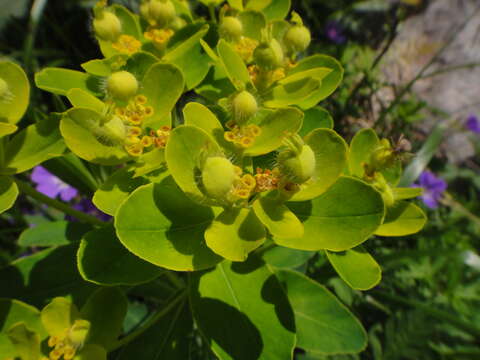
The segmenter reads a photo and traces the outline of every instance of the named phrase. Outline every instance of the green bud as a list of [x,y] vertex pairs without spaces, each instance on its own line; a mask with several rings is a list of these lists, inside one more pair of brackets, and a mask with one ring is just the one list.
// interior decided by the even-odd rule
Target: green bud
[[94,18],[93,25],[96,36],[102,40],[107,41],[115,42],[121,34],[121,23],[116,15],[109,11],[102,11]]
[[107,91],[109,95],[116,99],[126,101],[133,97],[137,93],[138,89],[138,82],[133,74],[126,71],[120,71],[114,73],[108,78],[107,83]]
[[248,91],[245,90],[235,95],[232,101],[232,108],[236,122],[241,122],[246,120],[253,116],[257,113],[258,109],[258,105],[256,100],[254,96]]
[[155,20],[158,25],[165,26],[174,19],[176,15],[176,11],[173,3],[169,0],[151,0],[149,7],[149,16],[154,20]]
[[315,154],[309,145],[303,145],[298,153],[292,150],[287,150],[279,154],[278,159],[279,166],[281,173],[285,175],[294,182],[300,184],[309,180],[313,175],[315,170],[316,162]]
[[208,195],[217,199],[224,199],[230,191],[237,176],[236,174],[234,165],[227,159],[219,156],[207,158],[203,166],[202,173],[202,183]]
[[280,45],[277,40],[273,39],[268,43],[262,43],[255,48],[253,56],[255,63],[262,68],[269,70],[273,70],[281,66],[284,60],[284,56],[283,51]]
[[290,28],[286,33],[284,37],[284,42],[288,49],[290,49],[295,52],[301,52],[305,51],[308,47],[311,41],[311,35],[309,30],[305,26],[295,25]]
[[243,26],[241,22],[238,18],[231,16],[225,16],[222,21],[219,27],[219,33],[221,37],[226,39],[230,41],[238,41],[243,34]]

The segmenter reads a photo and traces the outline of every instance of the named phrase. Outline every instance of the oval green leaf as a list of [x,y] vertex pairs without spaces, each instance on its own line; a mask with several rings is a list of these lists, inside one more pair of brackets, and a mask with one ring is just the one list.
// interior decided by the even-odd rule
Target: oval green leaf
[[0,214],[9,209],[13,206],[19,193],[18,187],[11,177],[5,176],[0,176]]
[[247,84],[251,83],[250,76],[246,66],[243,60],[225,40],[221,39],[217,46],[217,50],[220,58],[228,77],[233,85],[239,90],[244,89]]
[[6,98],[0,100],[0,122],[4,121],[11,124],[17,123],[23,116],[29,104],[30,86],[28,79],[22,68],[14,63],[7,61],[0,61],[0,78],[6,82],[8,87]]
[[385,218],[384,223],[376,230],[375,234],[382,236],[405,236],[419,232],[424,226],[427,220],[426,215],[423,210],[414,204],[403,201],[400,201],[395,203],[393,207],[388,208]]
[[98,78],[82,72],[60,68],[46,68],[35,74],[35,83],[38,88],[56,94],[65,96],[70,89],[77,88],[96,95],[100,96],[104,93],[101,90],[100,82]]

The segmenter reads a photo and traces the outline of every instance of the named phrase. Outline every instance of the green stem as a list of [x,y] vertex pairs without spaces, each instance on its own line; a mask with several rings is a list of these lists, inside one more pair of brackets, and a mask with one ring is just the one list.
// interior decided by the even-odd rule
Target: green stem
[[209,14],[212,21],[212,22],[216,24],[217,22],[215,10],[215,6],[214,4],[210,4],[209,7]]
[[41,19],[44,9],[47,4],[48,0],[35,0],[31,8],[30,12],[29,31],[26,38],[24,48],[24,63],[26,68],[30,71],[32,70],[32,64],[31,62],[34,45],[37,32],[38,25]]
[[116,350],[121,347],[129,343],[134,340],[141,335],[146,331],[164,316],[170,312],[178,303],[185,300],[186,295],[186,291],[181,291],[178,295],[173,298],[161,311],[159,311],[147,320],[142,327],[138,329],[126,336],[121,339],[107,350],[110,352]]
[[375,290],[374,293],[370,293],[373,297],[389,301],[400,304],[409,306],[415,309],[419,309],[432,317],[449,323],[457,327],[457,328],[479,337],[480,337],[480,329],[464,320],[457,315],[454,315],[444,311],[433,308],[428,304],[423,303],[415,300],[407,299],[397,295],[393,295],[383,291]]
[[185,284],[185,283],[175,272],[171,271],[167,271],[165,274],[166,276],[175,287],[177,287],[177,289],[184,289],[186,285]]
[[98,226],[102,226],[106,223],[102,221],[95,217],[74,209],[68,205],[64,203],[57,200],[51,198],[39,192],[32,187],[27,183],[18,179],[14,179],[20,191],[38,201],[63,212],[69,215],[74,217],[83,222],[89,223]]
[[480,217],[476,216],[465,207],[460,202],[456,201],[450,193],[446,193],[445,192],[443,200],[442,198],[442,203],[461,213],[462,214],[477,225],[480,229]]

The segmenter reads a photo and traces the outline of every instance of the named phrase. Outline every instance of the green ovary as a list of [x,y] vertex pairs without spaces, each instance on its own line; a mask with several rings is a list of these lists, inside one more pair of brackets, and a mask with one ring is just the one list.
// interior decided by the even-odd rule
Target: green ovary
[[235,118],[236,122],[241,122],[253,116],[257,113],[258,109],[258,105],[256,99],[252,94],[247,91],[242,91],[236,95],[233,99],[232,104],[233,111]]
[[290,49],[294,51],[299,52],[305,51],[308,47],[311,41],[311,36],[310,32],[306,27],[297,25],[290,28],[285,35],[284,40],[285,45]]
[[263,43],[258,46],[255,50],[253,55],[255,63],[262,68],[269,70],[273,70],[281,66],[283,62],[284,58],[283,50],[277,40],[273,39],[268,43]]
[[201,176],[203,185],[208,195],[214,198],[220,199],[225,198],[230,191],[237,176],[235,170],[234,165],[227,159],[223,157],[210,157],[206,159],[203,167]]
[[297,154],[290,150],[288,150],[280,154],[278,159],[281,171],[285,175],[294,182],[300,184],[309,180],[314,174],[316,163],[315,155],[312,149],[307,145],[303,145],[300,152]]
[[223,19],[219,27],[219,33],[221,37],[226,39],[230,41],[236,41],[240,39],[243,34],[243,26],[240,20],[234,17],[230,16],[223,17]]
[[149,7],[148,12],[151,18],[159,25],[164,26],[174,19],[176,15],[175,8],[173,4],[170,0],[151,0]]
[[102,11],[99,16],[94,19],[93,24],[94,30],[97,37],[105,41],[115,42],[121,34],[121,25],[120,21],[116,15],[108,11]]
[[107,91],[113,98],[121,100],[126,101],[133,97],[137,93],[138,89],[138,82],[134,76],[130,73],[126,71],[121,71],[113,73],[108,79],[107,82]]

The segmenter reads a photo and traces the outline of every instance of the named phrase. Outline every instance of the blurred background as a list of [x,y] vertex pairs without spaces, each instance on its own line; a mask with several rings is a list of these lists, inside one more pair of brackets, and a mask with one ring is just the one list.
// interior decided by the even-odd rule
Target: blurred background
[[[429,223],[421,233],[409,237],[372,239],[364,244],[384,269],[381,284],[369,292],[355,292],[339,279],[322,254],[308,255],[307,263],[300,253],[298,258],[278,259],[302,270],[328,286],[361,320],[368,332],[370,345],[362,354],[324,357],[318,354],[297,354],[298,360],[331,359],[378,359],[393,360],[480,359],[480,193],[480,1],[473,0],[292,0],[292,5],[312,31],[313,41],[311,52],[330,54],[340,60],[345,69],[345,79],[334,95],[321,104],[330,111],[335,121],[335,129],[349,140],[360,128],[373,127],[381,136],[397,141],[402,136],[409,141],[410,155],[405,156],[406,168],[402,181],[404,186],[416,184],[425,188],[425,194],[417,201],[428,213]],[[84,0],[0,0],[0,56],[10,58],[22,65],[32,80],[35,72],[46,66],[57,66],[80,70],[79,64],[101,56],[90,29],[91,9],[95,2]],[[0,267],[28,251],[17,242],[19,235],[28,228],[64,215],[42,207],[28,199],[22,197],[12,210],[0,216]],[[52,159],[45,164],[50,181],[63,181],[79,190],[73,201],[77,209],[102,217],[90,203],[91,191],[69,178],[59,159]],[[50,112],[66,110],[65,100],[33,88],[30,107],[22,123],[33,123]],[[35,169],[32,179],[37,185],[46,180],[42,169]],[[135,9],[138,1],[114,1]],[[191,0],[200,13],[206,10]]]

